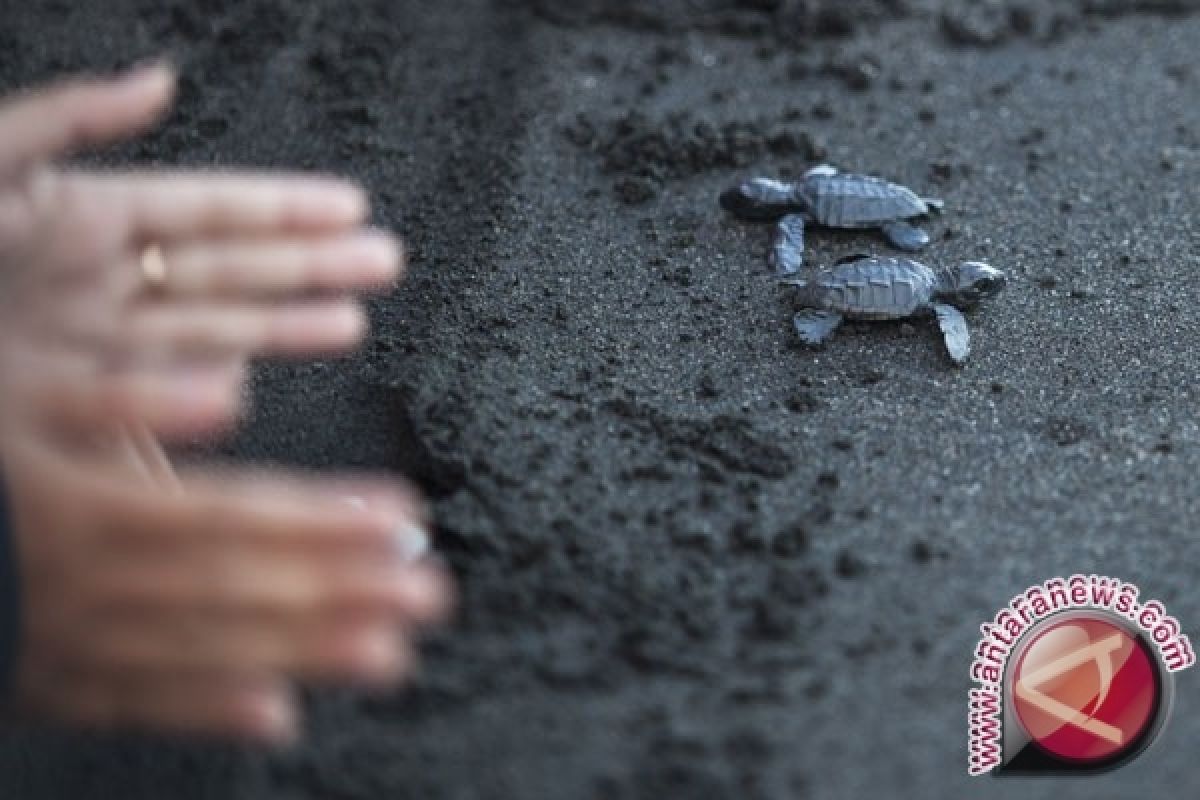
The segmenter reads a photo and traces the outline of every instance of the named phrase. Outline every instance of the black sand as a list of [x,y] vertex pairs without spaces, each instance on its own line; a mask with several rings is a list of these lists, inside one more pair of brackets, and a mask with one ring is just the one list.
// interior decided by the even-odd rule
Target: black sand
[[[379,221],[407,235],[413,255],[409,282],[374,305],[375,338],[357,359],[261,369],[253,416],[231,452],[261,461],[392,470],[413,476],[435,500],[441,547],[462,582],[461,620],[431,643],[418,687],[389,697],[314,691],[311,736],[295,753],[269,754],[158,741],[12,733],[0,752],[0,796],[17,798],[772,797],[1153,797],[1194,783],[1200,704],[1193,674],[1183,673],[1167,735],[1132,767],[1089,782],[1014,783],[966,778],[965,694],[977,626],[1020,588],[1058,574],[1095,571],[1137,581],[1190,627],[1200,623],[1194,580],[1200,432],[1197,422],[1200,121],[1199,21],[1190,2],[537,2],[38,2],[5,1],[0,32],[0,83],[9,88],[67,70],[109,67],[170,49],[186,67],[182,104],[163,131],[115,160],[169,164],[302,166],[355,176],[375,192]],[[1010,271],[1009,290],[971,318],[976,349],[966,369],[953,370],[928,324],[851,326],[820,352],[795,345],[787,297],[765,273],[766,231],[721,215],[714,199],[738,175],[797,172],[818,158],[896,179],[949,201],[928,260],[986,259]],[[826,232],[809,237],[813,261],[884,245],[873,236]]]

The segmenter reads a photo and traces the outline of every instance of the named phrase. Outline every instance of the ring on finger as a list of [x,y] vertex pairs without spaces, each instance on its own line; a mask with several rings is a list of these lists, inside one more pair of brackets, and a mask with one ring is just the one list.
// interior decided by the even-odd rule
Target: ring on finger
[[161,246],[155,243],[147,246],[143,249],[140,259],[140,267],[144,284],[149,289],[153,291],[161,291],[165,288],[167,281],[167,264]]

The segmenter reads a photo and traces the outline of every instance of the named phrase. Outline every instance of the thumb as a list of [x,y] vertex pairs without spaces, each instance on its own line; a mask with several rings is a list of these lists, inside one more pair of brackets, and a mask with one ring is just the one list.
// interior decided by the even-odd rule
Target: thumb
[[100,146],[131,137],[146,130],[164,113],[174,95],[175,77],[174,70],[164,64],[135,69],[118,77],[106,79],[75,79],[10,100],[0,105],[0,177],[10,176],[44,162],[64,156],[82,148]]

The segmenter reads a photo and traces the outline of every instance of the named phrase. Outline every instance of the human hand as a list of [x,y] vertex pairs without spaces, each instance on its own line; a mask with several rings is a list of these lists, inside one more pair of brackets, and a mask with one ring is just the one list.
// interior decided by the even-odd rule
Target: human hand
[[[102,727],[129,726],[285,742],[298,732],[298,710],[290,688],[293,680],[339,680],[380,687],[401,680],[414,670],[413,639],[422,628],[445,617],[451,599],[448,579],[435,565],[403,559],[424,524],[418,502],[405,489],[381,481],[312,479],[263,473],[200,474],[184,478],[181,491],[162,491],[137,476],[138,458],[123,461],[114,447],[97,447],[94,456],[58,450],[51,439],[23,434],[4,443],[4,462],[24,590],[22,649],[14,695],[18,710],[68,723]],[[346,497],[365,498],[365,503],[347,504]]]
[[[362,338],[365,325],[362,309],[347,293],[390,286],[400,270],[400,249],[393,237],[361,228],[368,206],[362,190],[339,181],[295,176],[188,172],[98,173],[58,168],[51,162],[81,148],[100,146],[144,131],[163,113],[173,95],[174,75],[165,67],[138,70],[116,80],[72,82],[0,105],[0,393],[7,399],[5,415],[15,408],[37,412],[38,421],[87,431],[129,423],[144,424],[163,437],[190,437],[225,427],[237,413],[245,355],[306,355],[345,350]],[[159,247],[166,267],[161,280],[149,285],[141,263],[149,246]]]

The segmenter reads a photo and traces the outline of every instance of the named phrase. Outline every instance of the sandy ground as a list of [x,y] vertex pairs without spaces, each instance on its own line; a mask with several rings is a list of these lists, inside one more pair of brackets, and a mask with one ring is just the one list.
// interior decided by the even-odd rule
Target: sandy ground
[[[463,585],[459,624],[431,642],[418,686],[386,697],[318,689],[311,694],[312,736],[295,752],[274,754],[146,739],[9,733],[0,748],[0,796],[25,798],[762,797],[1092,798],[1155,796],[1194,783],[1200,692],[1190,671],[1178,681],[1175,713],[1162,740],[1135,764],[1096,780],[1036,782],[969,780],[965,774],[967,670],[979,623],[1021,588],[1057,574],[1095,571],[1137,581],[1190,627],[1200,623],[1194,580],[1200,433],[1196,420],[1200,238],[1195,184],[1200,172],[1200,21],[1189,2],[956,3],[620,2],[201,2],[0,3],[0,83],[9,88],[69,69],[102,68],[171,49],[186,68],[181,106],[161,133],[109,159],[115,163],[299,166],[353,175],[375,192],[379,222],[407,235],[414,256],[409,282],[373,305],[375,336],[359,358],[262,368],[254,390],[254,415],[228,454],[258,461],[389,470],[413,476],[435,500],[441,547]],[[987,259],[1010,272],[1008,291],[970,317],[976,349],[966,369],[952,369],[929,323],[852,325],[820,352],[796,346],[789,299],[764,271],[767,231],[723,216],[714,198],[739,175],[797,173],[817,158],[890,177],[948,200],[927,260]],[[812,262],[886,245],[871,235],[823,232],[808,237]]]

